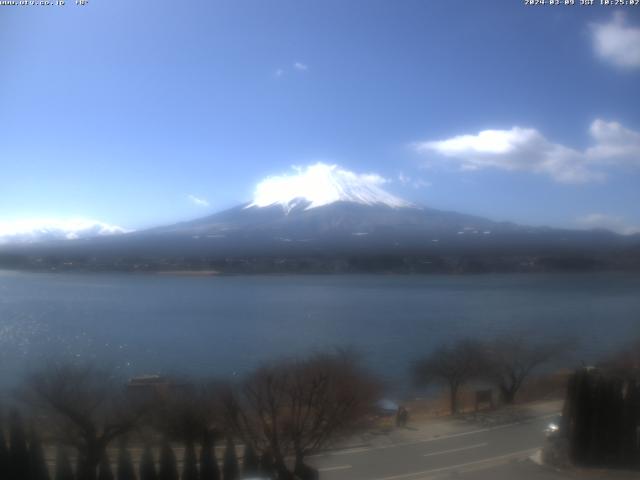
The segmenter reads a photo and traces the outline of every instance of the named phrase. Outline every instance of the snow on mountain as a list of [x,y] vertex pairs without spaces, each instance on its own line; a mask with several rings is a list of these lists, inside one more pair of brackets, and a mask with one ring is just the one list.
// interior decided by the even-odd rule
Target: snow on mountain
[[0,244],[19,243],[31,243],[54,240],[71,240],[101,236],[122,234],[128,232],[124,228],[94,220],[73,218],[75,219],[25,219],[8,222],[0,222]]
[[320,162],[306,167],[294,167],[297,173],[268,177],[259,183],[256,187],[253,200],[246,208],[279,205],[287,212],[298,205],[306,203],[305,210],[308,210],[340,201],[350,202],[367,205],[385,205],[393,208],[412,207],[412,204],[389,193],[380,187],[387,181],[382,177],[376,174],[359,174],[343,169],[336,165],[329,165]]

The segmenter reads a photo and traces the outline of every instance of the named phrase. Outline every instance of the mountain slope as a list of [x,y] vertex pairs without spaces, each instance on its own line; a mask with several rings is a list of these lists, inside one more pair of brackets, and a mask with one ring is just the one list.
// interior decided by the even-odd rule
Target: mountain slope
[[309,208],[309,202],[300,200],[290,209],[277,205],[262,207],[243,205],[200,219],[116,236],[37,245],[23,247],[23,251],[53,251],[65,254],[120,257],[132,256],[176,258],[202,257],[213,258],[259,256],[383,254],[401,255],[414,254],[440,255],[497,252],[504,254],[527,254],[538,255],[551,251],[600,251],[640,243],[636,237],[626,237],[606,231],[578,231],[522,226],[463,214],[416,207],[391,207],[383,204],[369,205],[340,201],[319,207]]
[[601,248],[632,243],[629,238],[604,231],[578,231],[522,226],[510,223],[496,222],[480,217],[426,208],[410,207],[392,207],[380,204],[370,205],[339,201],[320,207],[308,208],[309,202],[300,201],[291,210],[275,205],[261,208],[244,205],[200,219],[129,235],[128,237],[164,239],[168,242],[190,239],[191,247],[199,251],[210,249],[210,253],[241,252],[252,255],[264,253],[274,254],[299,253],[351,253],[371,250],[396,252],[400,251],[439,252],[501,249],[505,251],[519,251],[529,248],[544,250],[548,248]]
[[540,268],[625,268],[629,265],[640,267],[640,236],[625,236],[602,230],[582,231],[523,226],[474,216],[417,206],[396,197],[382,189],[383,180],[375,176],[358,175],[318,163],[295,176],[270,177],[259,184],[251,202],[203,218],[171,225],[118,235],[26,245],[0,246],[0,264],[39,269],[82,268],[106,270],[163,270],[215,268],[224,271],[260,272],[283,271],[515,271]]

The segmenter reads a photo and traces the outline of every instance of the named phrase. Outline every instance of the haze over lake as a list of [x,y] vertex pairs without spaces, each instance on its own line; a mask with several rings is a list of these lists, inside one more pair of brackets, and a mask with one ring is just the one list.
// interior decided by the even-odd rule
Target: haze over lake
[[119,274],[37,274],[0,271],[0,371],[4,385],[13,383],[25,371],[46,361],[69,358],[105,361],[128,376],[149,373],[178,373],[227,376],[244,373],[264,360],[335,346],[355,346],[365,357],[367,365],[393,382],[404,383],[410,362],[445,341],[465,336],[488,337],[507,332],[524,332],[549,340],[571,334],[581,342],[576,357],[590,363],[640,333],[640,275],[610,273],[590,274],[428,275],[424,276],[382,275],[252,276],[197,277]]

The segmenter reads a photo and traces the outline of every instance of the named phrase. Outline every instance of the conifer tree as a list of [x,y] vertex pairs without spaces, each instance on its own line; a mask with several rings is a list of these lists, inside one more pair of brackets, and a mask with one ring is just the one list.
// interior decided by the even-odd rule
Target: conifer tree
[[140,462],[139,471],[139,476],[140,480],[157,480],[157,473],[155,463],[155,461],[151,447],[147,444],[144,449]]
[[75,476],[78,480],[86,478],[86,473],[87,463],[82,451],[78,451],[77,454],[76,463]]
[[253,477],[258,475],[259,471],[259,459],[255,451],[250,443],[246,443],[244,451],[243,464],[243,475],[246,477]]
[[58,446],[56,453],[56,462],[54,476],[54,480],[74,480],[74,474],[71,465],[67,450],[63,446]]
[[9,474],[9,451],[6,442],[3,428],[0,422],[0,478],[8,478]]
[[618,376],[617,371],[582,369],[572,375],[569,380],[562,427],[569,442],[569,453],[571,460],[575,463],[587,466],[622,468],[637,466],[640,462],[640,447],[637,442],[637,433],[640,429],[640,391],[635,380]]
[[261,475],[268,478],[274,478],[275,474],[273,457],[268,451],[264,451],[260,458],[260,462],[259,467]]
[[123,440],[120,444],[118,455],[117,476],[117,480],[136,480],[135,472],[131,456],[129,451],[128,451],[126,443]]
[[175,455],[168,441],[166,439],[162,446],[160,456],[160,466],[158,478],[160,480],[178,480],[179,477],[177,468]]
[[29,476],[29,480],[48,480],[50,478],[44,455],[43,448],[39,437],[33,428],[30,430],[29,454],[29,467],[30,471]]
[[196,455],[194,445],[192,441],[188,441],[185,447],[183,462],[182,480],[198,480],[197,458]]
[[215,445],[211,436],[208,432],[204,437],[200,454],[200,480],[220,480],[220,473],[215,453]]
[[11,413],[10,424],[10,436],[9,459],[9,479],[29,479],[29,455],[23,423],[20,414],[15,410]]
[[114,476],[109,457],[106,449],[101,457],[98,469],[98,480],[114,480]]
[[239,480],[239,468],[238,461],[236,453],[235,446],[231,438],[228,438],[226,445],[223,462],[223,480]]

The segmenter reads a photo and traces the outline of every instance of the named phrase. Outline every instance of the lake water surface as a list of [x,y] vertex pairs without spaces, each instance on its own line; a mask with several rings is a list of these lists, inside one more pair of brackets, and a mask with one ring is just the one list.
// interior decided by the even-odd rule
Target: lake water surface
[[614,274],[569,274],[429,276],[363,275],[186,277],[126,274],[37,274],[0,271],[0,383],[13,384],[26,370],[40,366],[43,362],[61,359],[104,360],[127,375],[161,372],[224,376],[241,374],[264,360],[336,346],[356,346],[372,369],[392,380],[404,381],[412,361],[444,341],[466,336],[484,338],[507,332],[524,332],[547,340],[571,334],[581,340],[577,357],[588,363],[640,334],[640,275]]

